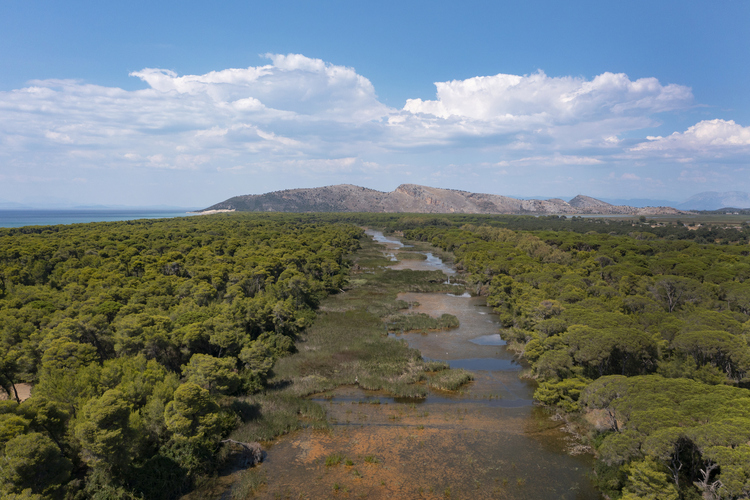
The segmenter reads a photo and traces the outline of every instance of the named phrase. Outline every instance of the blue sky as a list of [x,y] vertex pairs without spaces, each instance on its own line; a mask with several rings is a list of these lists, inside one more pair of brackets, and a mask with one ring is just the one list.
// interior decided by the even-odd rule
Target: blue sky
[[744,0],[708,2],[398,2],[177,2],[65,2],[0,0],[0,202],[39,204],[101,204],[206,206],[235,195],[346,182],[388,191],[405,182],[516,196],[574,196],[580,193],[602,198],[650,198],[680,201],[700,191],[750,190],[750,64],[750,3]]

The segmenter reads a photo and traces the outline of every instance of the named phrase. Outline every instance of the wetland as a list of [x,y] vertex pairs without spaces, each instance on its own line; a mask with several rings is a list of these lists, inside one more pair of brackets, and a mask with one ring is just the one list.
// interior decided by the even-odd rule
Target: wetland
[[[226,491],[225,484],[233,484],[232,498],[240,498],[252,491],[256,498],[496,498],[519,499],[592,499],[601,498],[588,479],[592,461],[590,455],[570,456],[571,439],[545,409],[533,405],[534,382],[519,376],[524,368],[505,347],[497,318],[481,297],[472,297],[452,278],[457,272],[435,250],[425,246],[412,247],[376,231],[366,231],[374,240],[357,253],[351,278],[352,288],[321,303],[319,321],[298,344],[299,353],[280,360],[274,370],[277,384],[307,387],[296,391],[322,406],[328,425],[308,425],[264,444],[268,456],[259,466],[216,481],[216,491]],[[456,328],[385,333],[383,326],[369,332],[354,324],[347,327],[345,320],[371,315],[381,318],[418,313],[437,318],[447,313],[459,320]],[[420,377],[410,377],[421,392],[406,391],[393,380],[378,390],[367,390],[362,383],[368,369],[351,367],[368,359],[386,364],[398,363],[399,356],[406,356],[408,364],[416,364],[419,357],[424,365]],[[375,335],[378,350],[389,345],[403,350],[385,355],[385,359],[369,358],[351,337],[348,345],[339,344],[330,356],[339,360],[336,369],[312,362],[309,353],[320,352],[320,327],[331,333],[332,322],[351,335]],[[472,380],[451,391],[435,389],[434,379],[454,372],[468,375]],[[402,274],[422,277],[411,282],[402,280]],[[315,377],[321,391],[306,386]],[[254,481],[265,484],[248,489],[242,486]],[[358,351],[359,361],[342,353]],[[430,367],[451,367],[433,374]],[[398,259],[400,251],[411,254],[407,259]],[[416,252],[425,255],[424,259],[412,257]]]
[[[750,493],[750,319],[750,226],[628,220],[517,216],[360,214],[219,214],[215,216],[0,229],[0,403],[0,497],[89,498],[234,498],[597,498],[589,480],[607,498],[747,498]],[[257,442],[265,448],[265,463],[247,468],[261,454]],[[386,235],[372,231],[366,236],[361,226],[380,227]],[[588,449],[597,455],[572,455]]]

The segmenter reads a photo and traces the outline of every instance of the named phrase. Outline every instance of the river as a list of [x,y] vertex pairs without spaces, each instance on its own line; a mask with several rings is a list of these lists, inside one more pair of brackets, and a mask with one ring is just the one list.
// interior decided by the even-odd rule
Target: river
[[[566,499],[585,500],[602,498],[587,479],[593,459],[587,455],[569,456],[570,438],[546,412],[533,404],[534,382],[518,378],[522,368],[505,348],[497,318],[480,296],[404,292],[399,298],[415,304],[411,310],[437,316],[446,312],[459,318],[460,327],[449,331],[393,335],[420,350],[424,358],[447,361],[452,367],[470,369],[476,379],[456,393],[432,392],[423,400],[401,400],[351,387],[337,389],[331,398],[320,399],[333,425],[332,432],[303,430],[281,438],[268,450],[268,458],[262,466],[268,476],[268,487],[261,491],[261,498],[436,498]],[[430,252],[425,260],[400,260],[393,269],[443,270],[448,277],[456,271]],[[405,245],[376,231],[368,231],[369,235],[385,246],[384,252],[397,258]],[[339,452],[353,460],[351,467],[325,467],[323,460],[333,452]]]

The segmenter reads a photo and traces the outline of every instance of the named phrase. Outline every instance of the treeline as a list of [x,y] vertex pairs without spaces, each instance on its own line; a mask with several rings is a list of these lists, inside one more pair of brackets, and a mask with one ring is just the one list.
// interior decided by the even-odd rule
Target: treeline
[[500,315],[510,347],[530,363],[530,373],[539,383],[535,398],[588,421],[591,429],[589,437],[600,459],[596,469],[596,483],[610,498],[637,499],[720,498],[738,499],[750,496],[750,310],[750,247],[739,237],[731,244],[705,244],[653,235],[645,238],[638,230],[629,235],[564,231],[517,231],[486,225],[449,226],[428,224],[404,232],[407,239],[427,241],[455,254],[457,265]]
[[413,230],[425,227],[459,228],[465,225],[486,226],[509,229],[516,231],[561,231],[579,233],[596,233],[614,236],[626,236],[638,240],[686,240],[703,244],[709,243],[726,244],[746,244],[750,242],[750,225],[747,221],[733,223],[712,221],[712,216],[675,218],[660,217],[658,221],[643,216],[630,218],[624,217],[609,217],[544,215],[540,216],[524,215],[446,214],[342,213],[336,214],[308,214],[320,222],[348,222],[385,228],[386,232]]
[[[238,424],[242,410],[231,396],[262,390],[274,361],[294,348],[294,336],[312,322],[319,299],[344,287],[349,267],[343,256],[357,249],[364,232],[353,225],[318,221],[314,216],[235,215],[24,228],[0,230],[0,384],[10,398],[0,402],[0,497],[9,498],[173,498],[188,488],[195,477],[211,472],[221,440]],[[20,383],[33,384],[32,397],[19,404],[17,390]]]

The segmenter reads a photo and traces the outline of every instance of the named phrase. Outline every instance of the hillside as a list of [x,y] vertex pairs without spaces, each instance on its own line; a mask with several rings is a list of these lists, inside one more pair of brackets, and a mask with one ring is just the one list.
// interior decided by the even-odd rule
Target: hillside
[[258,195],[236,196],[207,208],[202,211],[223,210],[277,212],[336,212],[437,213],[510,214],[607,214],[640,215],[677,214],[683,213],[671,207],[645,207],[617,206],[580,194],[568,202],[560,199],[536,200],[523,200],[504,196],[430,187],[412,184],[403,184],[391,192],[383,192],[353,185],[343,184],[316,188],[296,189],[279,191]]
[[683,212],[669,207],[649,207],[639,208],[622,205],[613,205],[588,196],[578,195],[569,202],[556,198],[545,200],[522,200],[505,196],[422,186],[415,184],[403,184],[389,193],[347,184],[304,189],[290,189],[263,194],[236,196],[202,210],[236,210],[242,212],[386,212],[486,214],[607,214],[640,215],[677,214]]

